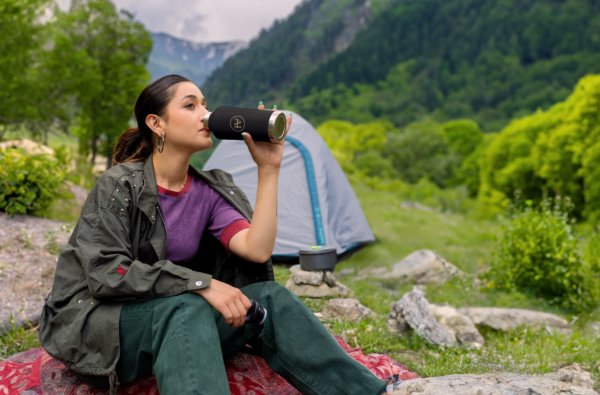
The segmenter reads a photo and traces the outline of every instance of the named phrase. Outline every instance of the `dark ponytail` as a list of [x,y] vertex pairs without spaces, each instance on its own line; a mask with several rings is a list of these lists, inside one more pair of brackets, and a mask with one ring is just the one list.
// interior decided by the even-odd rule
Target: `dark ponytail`
[[125,162],[144,161],[153,151],[153,143],[152,132],[145,122],[147,115],[154,114],[163,117],[165,109],[174,96],[176,89],[176,85],[182,82],[192,82],[188,79],[178,75],[169,75],[158,79],[147,86],[141,93],[137,99],[134,110],[135,116],[138,126],[130,128],[121,134],[115,146],[114,154],[112,160],[112,166]]

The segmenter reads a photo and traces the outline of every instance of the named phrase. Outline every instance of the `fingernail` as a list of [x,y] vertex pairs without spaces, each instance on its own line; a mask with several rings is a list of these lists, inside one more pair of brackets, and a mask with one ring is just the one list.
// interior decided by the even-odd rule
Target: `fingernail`
[[277,106],[275,105],[273,105],[273,109],[277,109]]
[[259,101],[259,105],[263,105],[263,102],[261,101]]
[[292,117],[292,113],[290,113],[289,116]]
[[243,139],[247,138],[246,137],[245,134],[241,133],[243,134],[241,134]]

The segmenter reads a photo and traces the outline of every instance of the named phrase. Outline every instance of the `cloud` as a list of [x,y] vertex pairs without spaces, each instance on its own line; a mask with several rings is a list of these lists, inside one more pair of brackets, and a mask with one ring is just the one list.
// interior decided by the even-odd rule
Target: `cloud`
[[[270,27],[276,19],[284,19],[288,17],[302,0],[198,0],[194,1],[186,0],[112,0],[118,8],[123,8],[135,15],[136,19],[143,23],[147,29],[153,32],[164,32],[179,38],[199,42],[218,42],[239,40],[248,41],[257,36],[261,29]],[[63,10],[67,8],[71,0],[55,0]]]
[[184,36],[194,37],[202,33],[204,37],[208,38],[210,37],[208,33],[206,28],[203,27],[203,21],[207,18],[199,13],[198,15],[192,17],[188,17],[183,20],[182,26],[180,29],[180,34]]

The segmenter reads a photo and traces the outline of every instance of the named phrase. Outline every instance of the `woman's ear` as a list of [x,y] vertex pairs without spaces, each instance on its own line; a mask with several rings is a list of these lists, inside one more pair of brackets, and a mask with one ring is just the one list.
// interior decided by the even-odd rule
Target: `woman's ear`
[[155,133],[158,137],[162,137],[165,133],[164,128],[165,123],[163,119],[160,117],[154,114],[149,114],[146,118],[145,120],[146,124],[150,129],[153,133]]

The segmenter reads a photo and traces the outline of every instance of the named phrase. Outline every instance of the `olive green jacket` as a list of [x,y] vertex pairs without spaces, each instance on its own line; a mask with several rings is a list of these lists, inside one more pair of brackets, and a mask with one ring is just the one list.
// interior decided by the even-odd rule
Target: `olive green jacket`
[[[271,260],[259,265],[229,254],[219,241],[207,232],[203,235],[196,257],[183,267],[165,259],[167,237],[151,156],[143,162],[123,163],[109,169],[101,176],[88,196],[79,220],[69,240],[59,255],[53,286],[42,311],[39,328],[39,340],[46,352],[80,375],[113,376],[120,355],[119,326],[120,311],[124,303],[171,296],[207,287],[213,277],[239,288],[258,281],[274,280]],[[198,176],[222,196],[250,222],[252,215],[252,208],[242,190],[235,186],[231,175],[221,170],[199,171],[190,165],[190,171]]]

